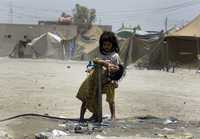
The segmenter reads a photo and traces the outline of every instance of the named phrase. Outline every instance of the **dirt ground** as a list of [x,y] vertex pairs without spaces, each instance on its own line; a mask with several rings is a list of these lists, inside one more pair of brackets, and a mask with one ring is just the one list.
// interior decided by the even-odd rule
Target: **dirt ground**
[[[87,75],[85,72],[86,62],[52,60],[48,59],[18,59],[0,58],[0,119],[2,119],[20,114],[29,113],[47,114],[54,116],[72,118],[78,118],[81,103],[75,96],[81,83]],[[187,130],[185,126],[185,132],[191,132],[194,137],[200,137],[198,132],[200,125],[200,84],[200,74],[195,72],[197,70],[183,69],[176,69],[175,73],[153,70],[138,70],[129,65],[127,73],[123,80],[120,82],[120,86],[116,91],[116,111],[117,119],[127,119],[136,117],[149,115],[161,118],[174,117],[181,121],[184,123],[193,123],[194,126]],[[34,134],[45,129],[49,129],[54,127],[58,124],[58,120],[51,120],[33,117],[28,117],[26,118],[19,118],[0,123],[0,137],[4,138],[23,139],[33,138]],[[147,137],[153,133],[145,134],[142,131],[148,132],[147,128],[135,128],[134,133],[131,130],[126,138],[131,138],[140,134]],[[108,105],[103,97],[103,115],[110,115]],[[90,116],[89,111],[86,116],[86,117]],[[80,134],[76,137],[79,138]],[[117,136],[120,137],[119,133]]]

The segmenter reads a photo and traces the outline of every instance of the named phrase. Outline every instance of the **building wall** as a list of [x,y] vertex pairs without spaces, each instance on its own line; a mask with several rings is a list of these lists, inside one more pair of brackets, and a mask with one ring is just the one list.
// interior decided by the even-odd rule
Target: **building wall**
[[67,39],[71,39],[77,36],[77,27],[74,25],[34,25],[16,24],[0,24],[0,57],[4,56],[8,56],[11,52],[14,47],[19,40],[23,40],[24,38],[24,36],[26,36],[30,39],[32,39],[39,36],[44,33],[49,32],[64,36]]

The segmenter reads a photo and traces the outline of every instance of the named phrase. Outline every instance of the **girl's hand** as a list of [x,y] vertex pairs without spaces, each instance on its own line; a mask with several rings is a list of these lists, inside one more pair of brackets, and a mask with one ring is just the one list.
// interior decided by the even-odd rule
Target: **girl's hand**
[[109,60],[105,60],[95,59],[93,62],[96,64],[106,67],[108,70],[108,71],[112,73],[113,72],[117,72],[115,71],[119,70],[119,66],[117,65],[111,64],[111,61]]
[[115,72],[119,70],[119,66],[109,63],[108,64],[108,68],[107,66],[109,73],[111,73]]
[[117,81],[111,81],[111,82],[115,88],[119,88],[117,87],[119,86]]

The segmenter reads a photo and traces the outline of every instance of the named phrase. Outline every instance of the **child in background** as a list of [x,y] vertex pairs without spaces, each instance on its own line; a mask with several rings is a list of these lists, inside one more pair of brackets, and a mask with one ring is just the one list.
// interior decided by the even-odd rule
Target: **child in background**
[[[115,33],[111,32],[105,31],[101,36],[99,42],[99,50],[100,52],[99,57],[93,60],[94,65],[101,65],[103,69],[102,72],[102,94],[106,94],[106,100],[109,104],[109,106],[111,114],[111,120],[115,120],[116,116],[115,115],[115,103],[114,98],[115,94],[115,90],[118,86],[117,80],[119,80],[122,76],[124,70],[119,56],[118,54],[119,50],[117,39],[114,34]],[[97,77],[97,73],[95,68],[86,71],[90,72],[89,73],[88,77],[86,78],[80,87],[76,97],[82,101],[82,104],[80,112],[80,122],[84,122],[84,115],[87,109],[94,114],[92,116],[90,119],[96,121],[97,119],[97,106],[96,93],[97,85],[96,81]]]

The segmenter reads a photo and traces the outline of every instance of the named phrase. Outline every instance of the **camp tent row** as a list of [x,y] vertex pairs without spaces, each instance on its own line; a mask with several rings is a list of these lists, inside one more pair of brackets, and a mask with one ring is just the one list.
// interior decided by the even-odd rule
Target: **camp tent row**
[[[164,64],[168,64],[169,61],[181,62],[184,63],[191,62],[198,59],[200,51],[200,16],[197,16],[196,18],[186,25],[177,31],[173,33],[171,33],[166,36],[160,36],[160,38],[156,40],[147,40],[136,37],[138,36],[131,37],[124,41],[120,41],[120,55],[123,61],[128,60],[128,63],[132,63],[137,62],[142,59],[143,60],[145,59],[150,66],[161,66]],[[54,58],[63,59],[66,54],[68,48],[63,47],[62,41],[63,42],[61,38],[55,34],[49,33],[45,33],[38,37],[33,40],[25,49],[24,54],[31,57],[39,57],[43,58],[45,57],[50,58]],[[100,36],[103,31],[97,27],[93,27],[92,29],[85,33],[85,37],[79,37],[77,40],[77,46],[76,50],[73,50],[74,56],[73,54],[72,59],[77,60],[87,60],[92,59],[97,56],[98,50],[98,41]],[[19,53],[14,49],[10,56],[15,56]]]
[[[132,45],[128,55],[128,63],[132,63],[136,62],[137,66],[138,65],[142,64],[142,66],[157,67],[162,67],[167,65],[171,63],[172,62],[183,64],[190,63],[197,61],[200,57],[200,15],[183,27],[177,31],[174,32],[167,35],[166,36],[162,35],[160,37],[157,41],[152,42],[143,40],[136,37],[132,39]],[[121,56],[123,60],[126,54],[127,55],[126,53],[128,44],[127,44],[122,47],[121,52]],[[129,41],[130,43],[130,38]]]

